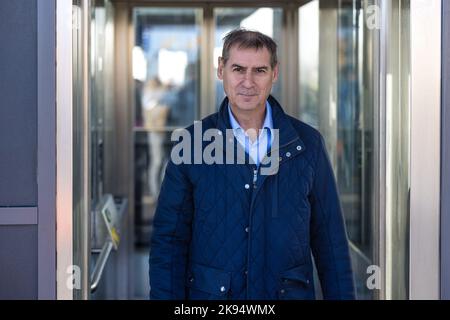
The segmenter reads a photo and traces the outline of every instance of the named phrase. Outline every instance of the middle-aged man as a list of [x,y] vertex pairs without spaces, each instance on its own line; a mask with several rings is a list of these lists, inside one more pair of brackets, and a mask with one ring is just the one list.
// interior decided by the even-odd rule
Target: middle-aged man
[[[174,160],[176,152],[172,151],[172,156],[166,170],[154,219],[150,256],[150,299],[315,299],[312,254],[316,264],[324,299],[354,299],[354,287],[347,238],[334,177],[321,135],[313,128],[285,114],[280,105],[270,94],[279,72],[275,42],[269,37],[257,32],[240,29],[231,32],[225,37],[222,55],[219,59],[218,76],[221,80],[226,94],[219,111],[202,120],[200,130],[197,123],[187,129],[194,147],[183,150],[181,156],[185,161]],[[206,153],[208,139],[201,138],[208,130],[216,133],[215,157],[225,152],[227,161],[188,161]],[[235,163],[235,154],[243,154],[248,161]],[[200,136],[201,150],[195,147]],[[269,161],[272,168],[263,174]],[[228,149],[228,143],[237,146]]]

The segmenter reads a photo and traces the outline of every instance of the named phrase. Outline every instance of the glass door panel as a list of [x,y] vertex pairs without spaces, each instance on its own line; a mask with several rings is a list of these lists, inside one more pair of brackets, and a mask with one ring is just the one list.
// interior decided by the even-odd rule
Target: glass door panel
[[[410,100],[410,45],[409,0],[394,0],[381,7],[378,0],[341,0],[337,1],[313,0],[299,8],[299,89],[300,112],[302,120],[317,128],[324,136],[337,181],[350,243],[358,299],[384,298],[403,299],[408,298],[409,202],[410,132],[409,128]],[[380,94],[380,84],[386,85],[386,109]],[[381,67],[381,55],[386,55],[386,75]],[[368,285],[368,277],[377,271],[377,278]],[[386,28],[386,38],[382,38],[381,28]],[[380,25],[385,14],[387,25]],[[386,178],[380,177],[385,166]],[[382,133],[385,129],[386,136],[384,141]],[[381,157],[385,152],[386,158]]]
[[343,211],[350,243],[358,299],[371,299],[375,293],[366,287],[367,268],[375,262],[374,250],[376,231],[377,233],[375,209],[373,204],[374,184],[374,149],[375,137],[374,124],[376,120],[374,100],[375,84],[373,48],[377,45],[374,41],[374,31],[368,28],[365,22],[366,9],[374,1],[361,1],[343,0],[335,2],[314,0],[299,8],[299,95],[301,119],[318,129],[324,136],[337,181]]
[[386,141],[386,245],[386,299],[409,299],[409,223],[410,179],[410,152],[411,140],[410,127],[411,105],[411,63],[410,20],[410,0],[395,0],[390,2],[389,13],[390,36],[387,40],[388,46],[387,58],[386,93]]
[[73,256],[74,274],[78,273],[77,285],[74,286],[73,295],[73,299],[89,299],[89,282],[88,278],[89,270],[89,209],[90,203],[89,186],[90,182],[89,165],[89,156],[90,152],[89,143],[89,126],[88,122],[89,118],[88,85],[88,72],[87,43],[88,26],[87,22],[89,9],[89,3],[85,0],[73,0],[73,7],[72,54],[73,114],[73,232]]
[[148,257],[152,228],[152,222],[160,187],[169,157],[171,144],[170,137],[174,129],[187,126],[193,123],[200,116],[200,41],[203,10],[198,8],[177,8],[171,7],[163,8],[147,7],[133,9],[135,38],[132,54],[132,71],[135,90],[134,127],[134,141],[135,145],[134,164],[135,185],[134,189],[135,239],[135,272],[141,276],[135,277],[135,297],[148,298]]

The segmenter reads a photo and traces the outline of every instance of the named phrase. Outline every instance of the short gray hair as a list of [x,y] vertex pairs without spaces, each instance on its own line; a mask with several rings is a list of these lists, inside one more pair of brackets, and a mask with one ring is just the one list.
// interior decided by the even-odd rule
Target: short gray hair
[[225,65],[229,58],[229,53],[232,47],[236,45],[241,49],[246,49],[253,48],[257,50],[264,48],[267,48],[271,56],[270,62],[272,69],[276,66],[278,62],[277,53],[277,45],[274,40],[270,37],[260,32],[256,31],[252,31],[241,28],[230,31],[223,39],[224,43],[222,52],[222,56]]

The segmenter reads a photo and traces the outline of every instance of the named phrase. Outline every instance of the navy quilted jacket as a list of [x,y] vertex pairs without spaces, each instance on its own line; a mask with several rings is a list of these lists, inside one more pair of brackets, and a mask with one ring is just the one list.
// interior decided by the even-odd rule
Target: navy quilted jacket
[[[187,164],[175,165],[171,160],[168,164],[159,197],[154,220],[150,256],[150,299],[315,299],[312,256],[316,264],[324,299],[354,299],[354,287],[347,238],[334,178],[322,137],[316,130],[296,119],[285,114],[277,101],[270,95],[274,128],[279,129],[279,171],[273,175],[259,175],[253,185],[255,164]],[[228,100],[225,98],[218,112],[202,120],[203,130],[214,128],[223,131],[231,127],[227,110]],[[192,125],[188,130],[193,131]]]

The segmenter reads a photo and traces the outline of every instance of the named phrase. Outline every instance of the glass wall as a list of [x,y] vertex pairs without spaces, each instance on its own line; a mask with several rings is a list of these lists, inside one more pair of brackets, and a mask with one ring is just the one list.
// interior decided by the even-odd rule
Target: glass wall
[[203,10],[196,8],[135,8],[133,12],[135,33],[134,46],[132,52],[132,71],[135,90],[134,161],[134,174],[135,178],[134,193],[135,235],[136,259],[135,272],[144,276],[135,278],[135,297],[147,297],[149,292],[147,275],[148,257],[152,226],[156,202],[170,152],[170,135],[174,129],[190,125],[199,117],[200,107],[200,36]]
[[[101,210],[107,195],[113,195],[115,191],[110,189],[114,178],[111,168],[113,167],[115,143],[113,93],[114,33],[113,26],[114,22],[113,9],[111,2],[107,0],[90,0],[90,7],[89,59],[90,107],[90,208],[90,222],[91,246],[90,267],[90,281],[96,267],[101,261],[101,252],[107,240],[106,230],[101,215]],[[117,283],[117,251],[113,249],[108,258],[98,285],[91,293],[90,299],[112,299],[117,297],[115,290]],[[119,234],[124,233],[123,226],[117,226]]]
[[112,133],[113,121],[113,98],[111,94],[113,91],[113,72],[112,68],[113,58],[113,25],[112,6],[109,1],[101,0],[91,1],[90,34],[90,88],[91,150],[91,195],[92,207],[96,206],[105,192],[105,180],[108,178],[105,172],[111,160],[104,155],[112,153],[107,150],[113,139]]
[[87,58],[85,52],[87,40],[86,35],[86,10],[88,10],[86,3],[80,0],[73,0],[72,59],[73,110],[72,112],[73,120],[73,210],[73,265],[78,266],[82,276],[79,282],[79,286],[75,287],[73,291],[73,299],[87,299],[89,295],[88,278],[89,269],[88,262],[90,254],[89,249],[88,215],[90,199],[89,190],[90,175],[86,173],[89,170],[87,158],[89,153],[89,146],[87,142],[85,132],[89,132],[89,127],[87,121],[88,117],[87,98],[87,87],[86,82],[87,74]]
[[135,125],[135,184],[136,244],[141,245],[148,245],[150,226],[155,204],[166,163],[168,159],[170,144],[170,134],[173,129],[189,125],[198,117],[199,107],[199,69],[199,45],[202,10],[186,8],[139,8],[134,10],[135,36],[135,45],[133,49],[133,75],[136,90]]
[[300,90],[299,95],[301,119],[319,130],[324,136],[337,181],[343,211],[350,243],[358,299],[371,299],[375,294],[366,287],[367,268],[375,263],[374,248],[375,233],[377,233],[375,209],[373,204],[374,182],[374,153],[375,133],[374,128],[376,110],[374,103],[375,82],[374,73],[374,63],[371,49],[375,46],[373,30],[366,27],[365,20],[366,8],[371,5],[370,1],[342,1],[332,2],[315,0],[299,8],[299,58]]
[[300,110],[300,118],[319,130],[324,136],[337,181],[339,191],[350,243],[358,298],[363,299],[371,299],[375,295],[366,287],[367,267],[375,263],[374,248],[377,229],[374,223],[376,219],[373,203],[374,179],[374,145],[375,137],[374,126],[375,120],[374,99],[374,63],[371,49],[374,47],[374,32],[365,25],[365,11],[371,1],[339,1],[335,2],[314,0],[299,8],[299,62],[300,88],[299,92]]
[[[349,239],[358,299],[388,298],[407,299],[408,267],[408,243],[409,137],[409,72],[410,68],[409,21],[408,1],[392,1],[392,6],[380,7],[378,1],[366,0],[345,0],[335,1],[313,0],[299,8],[299,95],[301,119],[319,130],[324,136],[337,181]],[[382,50],[386,50],[387,64],[386,79],[380,66]],[[379,85],[386,83],[386,107],[384,108]],[[375,270],[377,278],[368,285],[368,278]],[[388,17],[388,25],[381,26],[383,14]],[[385,33],[386,38],[381,38],[381,27],[391,30]],[[386,180],[379,176],[385,163]],[[386,196],[386,203],[382,202],[382,194]],[[385,129],[385,141],[382,133]]]
[[370,265],[375,264],[373,253],[374,237],[374,208],[372,202],[374,175],[374,144],[375,140],[374,123],[376,118],[374,104],[373,61],[371,61],[371,52],[367,49],[373,47],[373,39],[370,35],[371,30],[367,29],[364,9],[366,5],[371,5],[370,1],[340,1],[338,9],[337,84],[336,126],[337,130],[336,151],[334,155],[337,182],[341,196],[341,201],[345,216],[355,270],[357,290],[360,298],[366,299],[373,297],[373,292],[369,291],[366,285],[367,269]]
[[411,91],[410,10],[410,0],[397,0],[390,3],[388,20],[390,33],[388,41],[386,83],[386,240],[386,299],[409,299],[409,221],[410,173],[410,122],[411,106],[410,95]]
[[[86,299],[95,297],[91,295],[90,281],[93,269],[98,257],[99,250],[106,239],[97,240],[98,232],[96,225],[96,210],[105,192],[105,181],[107,177],[105,170],[111,168],[112,157],[104,156],[112,154],[113,134],[112,130],[113,122],[112,90],[113,84],[113,10],[111,2],[107,0],[95,0],[88,1],[74,0],[72,10],[73,17],[72,46],[73,124],[73,265],[78,267],[81,274],[80,287],[74,286],[73,299]],[[103,280],[102,287],[96,294],[103,298],[106,287],[113,284]]]
[[300,87],[299,96],[299,103],[302,120],[316,128],[319,128],[319,110],[318,106],[319,78],[319,33],[320,29],[319,22],[319,1],[315,0],[308,3],[299,8],[299,71],[299,83]]

